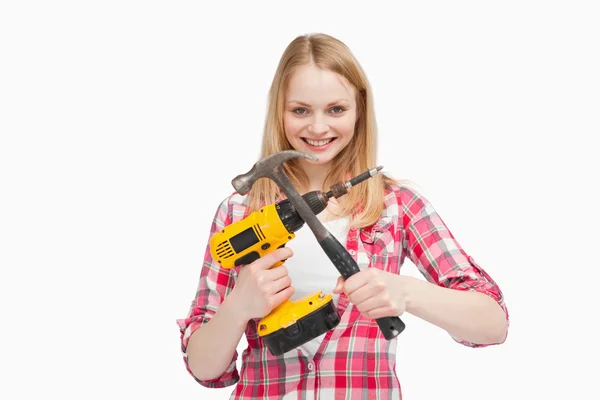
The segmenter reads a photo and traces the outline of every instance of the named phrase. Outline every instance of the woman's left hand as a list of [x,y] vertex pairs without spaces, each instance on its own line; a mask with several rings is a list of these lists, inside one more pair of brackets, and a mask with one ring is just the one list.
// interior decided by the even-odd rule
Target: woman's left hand
[[395,316],[401,316],[406,310],[406,301],[407,287],[410,277],[398,275],[375,268],[364,269],[348,278],[346,281],[340,276],[332,293],[339,294],[343,291],[364,317],[375,319],[382,317]]

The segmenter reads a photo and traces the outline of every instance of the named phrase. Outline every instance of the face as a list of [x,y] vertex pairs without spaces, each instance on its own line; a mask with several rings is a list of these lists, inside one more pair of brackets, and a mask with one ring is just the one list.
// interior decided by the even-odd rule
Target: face
[[356,106],[356,89],[341,76],[331,71],[322,69],[311,65],[306,65],[298,68],[290,78],[286,92],[283,118],[286,137],[295,150],[307,153],[316,157],[320,160],[316,162],[304,160],[312,164],[327,164],[348,145],[354,134],[357,113]]

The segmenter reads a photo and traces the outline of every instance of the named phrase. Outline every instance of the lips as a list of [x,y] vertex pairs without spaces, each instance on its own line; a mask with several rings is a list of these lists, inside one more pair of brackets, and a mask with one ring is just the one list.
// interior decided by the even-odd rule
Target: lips
[[337,138],[329,138],[316,140],[307,138],[301,138],[303,141],[311,147],[319,148],[321,147],[325,147],[335,140]]

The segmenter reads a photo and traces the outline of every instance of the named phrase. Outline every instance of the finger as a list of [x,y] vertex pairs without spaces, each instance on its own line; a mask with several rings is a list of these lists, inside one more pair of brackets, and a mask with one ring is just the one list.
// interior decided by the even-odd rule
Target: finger
[[344,280],[342,276],[339,276],[336,285],[333,290],[334,295],[335,294],[339,294],[343,291],[344,287]]
[[368,318],[376,319],[384,317],[388,317],[399,316],[403,313],[398,311],[389,306],[382,306],[384,307],[379,307],[372,309],[365,313],[362,314]]
[[271,294],[275,294],[288,287],[291,285],[291,279],[289,276],[285,276],[281,278],[274,281],[269,285],[270,287],[268,292]]
[[359,303],[354,303],[359,311],[362,313],[367,314],[372,310],[374,310],[378,308],[383,307],[390,306],[386,299],[379,296],[374,296],[370,297]]
[[380,295],[384,289],[378,285],[363,285],[357,289],[353,292],[349,294],[348,299],[354,304],[359,304],[365,301],[369,298]]
[[270,280],[274,280],[279,279],[285,276],[289,275],[289,271],[285,265],[281,265],[281,266],[269,269],[269,270],[264,272],[266,278]]
[[273,306],[277,306],[286,300],[287,300],[293,295],[294,291],[294,290],[293,286],[289,286],[283,290],[278,293],[274,294],[271,299],[272,299],[272,302]]
[[359,288],[365,285],[368,281],[368,275],[364,269],[347,278],[344,284],[344,291],[348,296]]
[[260,258],[252,263],[257,265],[258,268],[263,269],[269,269],[278,262],[284,260],[293,256],[293,252],[290,248],[284,247],[276,250]]

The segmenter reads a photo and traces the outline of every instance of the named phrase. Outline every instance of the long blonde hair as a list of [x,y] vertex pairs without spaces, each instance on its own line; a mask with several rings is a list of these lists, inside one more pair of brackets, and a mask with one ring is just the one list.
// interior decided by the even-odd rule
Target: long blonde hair
[[[371,88],[364,71],[348,47],[339,40],[325,34],[309,34],[296,37],[287,47],[283,53],[270,88],[268,106],[261,149],[261,159],[281,151],[294,149],[286,138],[284,130],[283,117],[286,88],[290,77],[297,67],[310,64],[339,74],[355,87],[357,95],[357,119],[352,140],[333,160],[333,165],[324,182],[323,191],[328,191],[333,184],[344,181],[376,166],[377,158],[377,130]],[[371,225],[379,219],[383,208],[385,189],[401,181],[380,173],[350,189],[346,195],[338,199],[340,207],[340,217],[351,216],[350,226],[358,228]],[[251,212],[280,200],[285,197],[272,180],[264,178],[256,181],[248,195],[248,204]],[[308,177],[300,167],[297,159],[286,162],[283,169],[301,195],[308,191]]]

